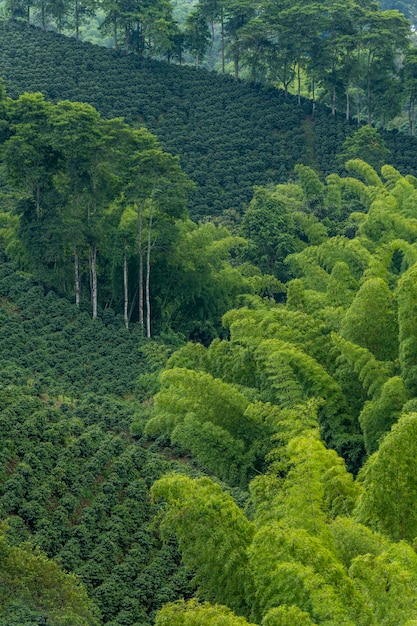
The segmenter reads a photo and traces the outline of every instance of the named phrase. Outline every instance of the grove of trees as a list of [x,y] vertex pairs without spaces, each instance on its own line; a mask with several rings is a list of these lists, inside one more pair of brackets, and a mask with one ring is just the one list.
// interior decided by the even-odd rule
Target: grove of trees
[[24,20],[28,26],[33,23],[45,29],[53,27],[58,31],[72,33],[78,41],[83,23],[99,12],[103,34],[111,34],[114,48],[143,57],[182,61],[187,52],[194,59],[197,69],[206,56],[209,68],[214,68],[216,55],[218,70],[224,74],[229,63],[233,66],[233,75],[238,78],[242,70],[253,81],[272,83],[282,88],[287,95],[290,87],[301,103],[302,81],[306,86],[314,106],[318,97],[331,107],[332,113],[343,111],[346,119],[355,116],[357,120],[377,121],[384,125],[399,114],[405,102],[410,113],[410,133],[414,133],[415,48],[410,47],[411,23],[394,7],[382,9],[376,0],[353,1],[341,6],[332,0],[325,3],[305,2],[300,3],[282,2],[278,5],[270,0],[243,4],[234,0],[199,0],[189,9],[181,27],[174,18],[173,5],[169,0],[139,2],[135,0],[63,0],[51,2],[47,0],[6,0],[5,9],[7,16]]

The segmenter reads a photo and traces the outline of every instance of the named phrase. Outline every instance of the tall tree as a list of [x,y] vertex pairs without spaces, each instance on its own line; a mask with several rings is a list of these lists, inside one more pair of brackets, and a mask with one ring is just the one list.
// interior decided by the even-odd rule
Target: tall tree
[[105,142],[103,136],[99,113],[89,105],[62,101],[53,108],[52,123],[54,135],[54,145],[61,146],[63,158],[63,166],[55,179],[55,185],[61,194],[64,204],[61,218],[68,242],[72,246],[74,263],[75,304],[80,305],[81,291],[81,262],[86,249],[87,251],[90,276],[90,284],[93,318],[97,318],[97,262],[98,242],[97,225],[106,197],[105,190],[106,182],[102,167],[102,156],[105,150]]
[[196,9],[188,14],[184,27],[184,47],[192,53],[195,58],[195,65],[198,70],[200,62],[207,50],[210,39],[210,33],[208,29],[205,17],[199,9]]

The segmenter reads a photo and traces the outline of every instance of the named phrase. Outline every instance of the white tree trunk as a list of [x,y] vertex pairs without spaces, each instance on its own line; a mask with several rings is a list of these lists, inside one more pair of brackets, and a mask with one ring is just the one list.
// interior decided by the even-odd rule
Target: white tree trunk
[[223,8],[221,8],[221,54],[222,70],[222,74],[225,74],[225,40],[224,21],[224,17]]
[[151,236],[153,216],[153,206],[151,202],[148,228],[147,245],[146,275],[146,335],[149,339],[151,336],[151,315],[150,292],[150,279],[151,257]]
[[98,297],[97,274],[97,249],[95,244],[90,249],[90,265],[91,287],[92,316],[93,319],[97,319],[97,303]]
[[127,256],[125,251],[124,255],[123,272],[124,295],[124,319],[125,325],[127,329],[129,328],[128,305],[128,271]]
[[77,307],[79,307],[80,303],[80,284],[79,261],[78,253],[77,249],[76,244],[74,244],[74,263],[75,285],[75,302]]
[[143,228],[142,223],[142,216],[141,207],[138,207],[138,246],[139,268],[138,296],[139,306],[139,322],[143,332],[144,322],[144,299],[143,276],[143,261],[142,238],[142,232]]

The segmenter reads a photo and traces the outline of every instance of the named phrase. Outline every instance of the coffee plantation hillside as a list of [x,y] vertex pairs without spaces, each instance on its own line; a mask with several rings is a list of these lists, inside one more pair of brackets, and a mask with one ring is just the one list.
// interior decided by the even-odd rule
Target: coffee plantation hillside
[[[0,342],[0,451],[1,579],[6,591],[1,598],[0,623],[10,626],[47,623],[53,626],[86,624],[179,626],[234,625],[412,626],[416,619],[417,557],[414,548],[417,530],[415,465],[416,449],[416,241],[417,179],[384,165],[380,174],[361,160],[348,162],[350,177],[331,176],[320,186],[312,170],[297,168],[300,181],[259,189],[249,209],[255,218],[274,206],[287,216],[288,225],[300,218],[302,201],[319,215],[331,207],[334,216],[342,216],[347,202],[357,209],[347,217],[349,235],[326,236],[325,222],[313,221],[317,241],[286,257],[294,278],[286,283],[286,303],[246,293],[239,306],[222,317],[229,334],[206,345],[195,343],[177,345],[144,339],[139,324],[126,328],[123,317],[107,309],[91,320],[84,301],[78,307],[2,259],[0,278]],[[79,576],[83,586],[61,572],[62,568]],[[41,584],[32,585],[37,572]]]
[[[110,313],[93,322],[88,314],[22,275],[2,259],[0,270],[0,339],[1,345],[0,382],[0,515],[6,525],[2,530],[1,598],[0,623],[6,626],[28,624],[150,624],[154,613],[164,602],[190,595],[188,576],[181,565],[175,542],[163,546],[154,519],[157,510],[149,501],[148,490],[157,478],[176,467],[172,453],[160,454],[157,447],[139,445],[129,434],[130,423],[145,413],[140,399],[146,399],[154,384],[155,374],[171,350],[161,344],[147,343]],[[71,578],[66,579],[55,564],[81,577],[85,589],[78,591]],[[86,590],[95,606],[93,611],[87,602]],[[54,563],[48,564],[46,557],[53,557]]]
[[[183,168],[197,186],[189,204],[191,216],[197,218],[233,211],[240,213],[252,196],[253,186],[286,181],[297,162],[313,166],[323,177],[340,167],[335,159],[347,134],[352,133],[357,126],[347,124],[342,115],[333,117],[328,109],[317,106],[312,118],[311,102],[303,101],[299,107],[296,98],[267,86],[236,81],[231,77],[134,57],[37,29],[8,21],[0,26],[0,68],[8,94],[14,98],[24,92],[40,92],[53,101],[65,99],[90,103],[105,117],[124,117],[126,121],[136,126],[144,125],[158,137],[164,150],[180,156]],[[416,143],[413,138],[394,132],[384,135],[390,154],[390,161],[404,174],[416,172]]]

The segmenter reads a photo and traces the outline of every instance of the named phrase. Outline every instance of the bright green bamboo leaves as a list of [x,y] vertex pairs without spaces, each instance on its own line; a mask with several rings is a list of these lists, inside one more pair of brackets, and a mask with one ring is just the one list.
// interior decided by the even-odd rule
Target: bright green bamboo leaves
[[233,386],[213,377],[209,374],[180,368],[165,371],[161,378],[162,388],[155,398],[154,415],[147,424],[146,432],[151,435],[163,434],[170,437],[171,441],[180,445],[183,450],[190,450],[201,466],[217,476],[234,484],[246,485],[249,477],[262,465],[264,456],[269,448],[270,429],[266,424],[252,416],[247,410],[249,406],[249,400]]
[[374,278],[366,281],[361,287],[346,314],[343,321],[341,331],[342,336],[350,341],[370,350],[379,361],[395,360],[398,354],[398,332],[397,313],[394,298],[386,283],[382,279]]
[[351,517],[339,517],[332,521],[330,528],[332,535],[332,541],[336,556],[348,571],[353,561],[357,556],[366,554],[376,556],[380,555],[389,547],[390,543],[389,539],[385,536],[372,530],[365,526],[357,522]]
[[350,568],[349,573],[361,595],[365,598],[367,606],[373,611],[373,623],[383,626],[402,626],[417,618],[417,557],[412,547],[401,542],[390,546],[380,555],[364,554],[355,558]]
[[240,614],[247,613],[247,606],[251,596],[251,578],[246,551],[252,539],[254,528],[230,496],[222,492],[220,487],[207,478],[202,478],[195,480],[179,475],[169,475],[162,478],[153,485],[151,493],[154,500],[165,500],[167,507],[161,527],[165,537],[174,534],[177,539],[184,563],[190,568],[200,597],[226,605]]
[[359,416],[359,420],[364,436],[365,447],[368,454],[372,454],[377,449],[381,439],[390,429],[393,424],[397,422],[403,407],[408,398],[407,392],[401,377],[397,376],[389,379],[384,383],[380,391],[372,401],[366,402]]
[[315,623],[311,619],[310,614],[293,605],[292,606],[282,605],[280,606],[269,610],[262,620],[262,626],[294,626],[295,623],[298,626],[315,626]]
[[417,330],[415,322],[417,314],[417,265],[415,264],[402,276],[398,283],[397,293],[398,307],[399,335],[399,358],[402,377],[411,398],[417,396]]
[[402,416],[382,441],[378,450],[370,457],[361,470],[359,478],[364,490],[359,501],[355,515],[358,520],[374,529],[385,533],[395,540],[405,539],[412,541],[417,535],[417,517],[415,503],[417,495],[417,475],[415,469],[417,430],[417,416],[414,412]]
[[198,604],[194,599],[188,602],[181,601],[165,605],[158,613],[156,617],[155,626],[256,626],[253,624],[249,624],[245,618],[236,616],[230,609],[224,606],[216,605],[211,605],[207,603]]
[[[368,186],[373,187],[383,187],[383,183],[375,170],[368,162],[358,158],[356,159],[351,159],[346,162],[345,167],[349,173],[354,174],[365,182]],[[363,127],[359,132],[361,132],[369,127]],[[374,131],[374,129],[370,129],[370,131]]]
[[358,289],[358,285],[351,273],[347,264],[347,263],[341,261],[336,263],[333,268],[327,285],[326,294],[327,299],[330,306],[346,308],[351,304]]
[[259,529],[249,551],[250,565],[256,591],[255,598],[261,614],[267,613],[272,607],[282,605],[294,605],[311,616],[313,623],[332,625],[340,624],[351,626],[370,624],[370,615],[363,600],[344,570],[333,554],[320,540],[303,530],[282,529],[278,524],[272,524]]
[[[354,508],[359,492],[358,486],[354,484],[352,476],[346,469],[344,461],[332,450],[327,449],[320,439],[317,423],[316,410],[312,403],[292,411],[284,411],[276,416],[275,428],[277,433],[274,439],[276,446],[268,456],[271,463],[270,474],[254,479],[250,486],[256,503],[256,519],[278,519],[282,526],[290,528],[303,528],[315,536],[323,535],[329,539],[326,527],[328,519],[340,515],[349,516]],[[271,475],[278,477],[279,491],[269,490],[262,496],[264,483],[272,488]],[[264,497],[268,503],[267,510],[264,505]]]
[[54,562],[27,544],[23,544],[19,546],[10,545],[3,529],[0,535],[0,578],[1,582],[0,601],[0,619],[8,615],[8,611],[12,609],[14,603],[18,603],[35,613],[37,618],[41,620],[46,619],[51,626],[97,626],[101,621],[98,614],[98,610],[88,597],[84,588],[73,574],[66,573]]
[[323,198],[325,187],[321,182],[316,172],[311,168],[300,164],[295,167],[295,170],[299,178],[300,184],[304,194],[305,198],[310,210],[314,210],[315,204],[319,203]]

